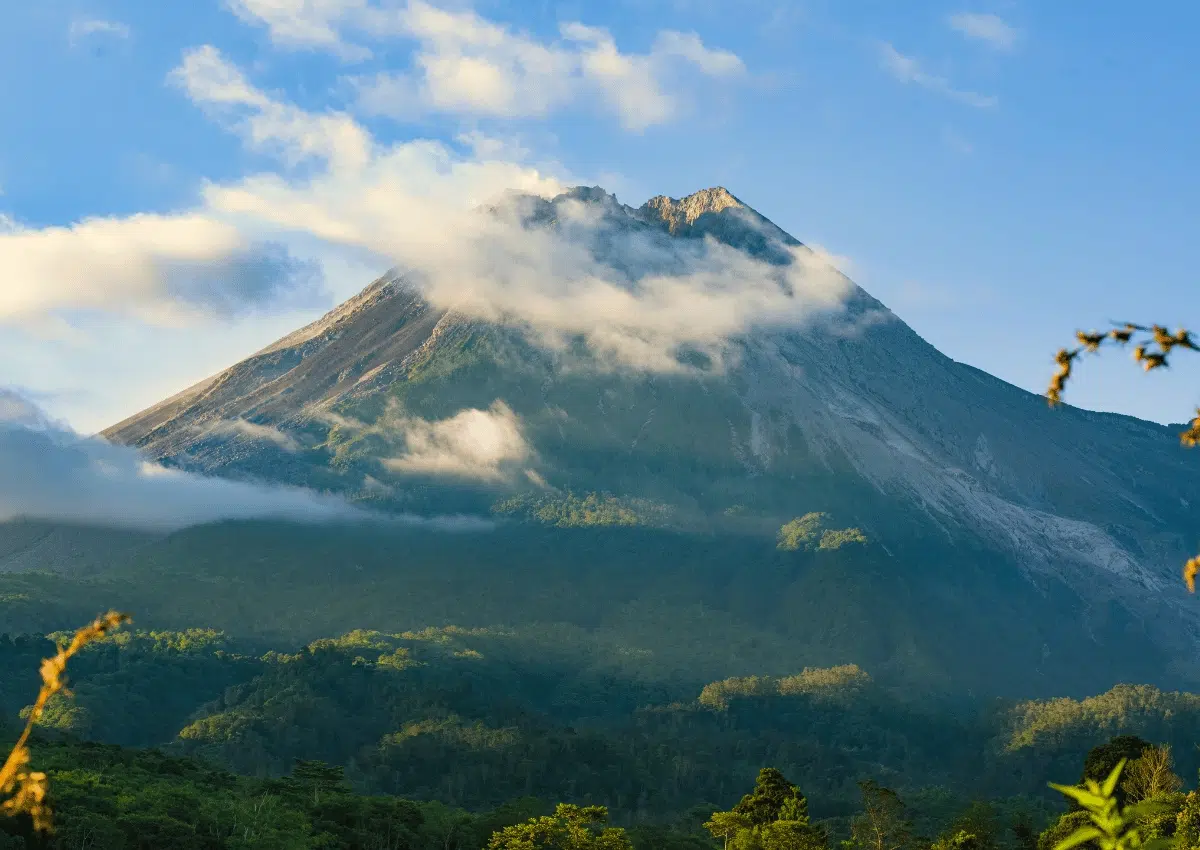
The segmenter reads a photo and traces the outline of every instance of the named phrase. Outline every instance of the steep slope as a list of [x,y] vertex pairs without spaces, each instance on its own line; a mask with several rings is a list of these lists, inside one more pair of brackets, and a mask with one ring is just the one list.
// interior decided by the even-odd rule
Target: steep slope
[[[812,510],[828,514],[831,527],[860,527],[869,542],[852,547],[875,576],[891,576],[896,587],[864,598],[865,618],[876,605],[940,607],[942,611],[909,610],[892,651],[899,666],[905,639],[925,647],[952,636],[933,621],[1042,630],[1065,648],[996,634],[961,635],[982,642],[980,664],[1004,653],[1005,642],[1022,644],[1020,657],[1006,660],[1007,676],[1062,652],[1072,664],[1114,653],[1118,641],[1136,645],[1161,682],[1191,681],[1199,621],[1178,588],[1178,568],[1200,523],[1195,485],[1198,457],[1181,450],[1171,429],[1121,416],[1047,407],[1044,400],[943,356],[868,294],[851,285],[845,310],[800,329],[761,329],[733,339],[723,365],[682,349],[678,356],[689,368],[671,372],[610,368],[576,349],[545,347],[518,326],[486,321],[427,302],[418,288],[390,275],[321,320],[215,377],[105,432],[165,462],[208,473],[268,478],[333,489],[389,509],[486,511],[499,503],[502,512],[534,522],[633,523],[746,537],[772,553],[778,527]],[[598,189],[582,189],[533,207],[535,225],[555,226],[559,204],[577,200],[599,207],[610,229],[658,233],[671,240],[711,239],[780,265],[798,242],[719,187],[676,200],[658,196],[634,211]],[[419,451],[444,450],[487,416],[516,424],[521,446],[472,477],[458,467],[405,461]],[[573,508],[570,494],[611,493],[606,511]],[[965,656],[936,662],[952,676],[972,662]],[[1113,677],[1133,670],[1122,662],[1096,660]],[[1005,610],[1007,620],[975,616],[988,609]],[[1021,624],[1023,610],[1043,621]],[[1049,628],[1046,617],[1070,623]]]

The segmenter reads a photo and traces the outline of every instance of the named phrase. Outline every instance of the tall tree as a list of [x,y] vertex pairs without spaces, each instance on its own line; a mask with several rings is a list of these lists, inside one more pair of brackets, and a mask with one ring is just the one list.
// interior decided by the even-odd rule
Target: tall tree
[[487,845],[488,850],[634,850],[623,829],[606,826],[608,815],[607,807],[600,806],[581,807],[570,804],[559,804],[552,816],[535,818],[522,824],[508,827],[494,834]]
[[862,850],[901,850],[910,846],[913,840],[911,823],[907,818],[905,805],[894,791],[872,780],[858,782],[862,797],[863,812],[853,820],[851,826],[851,841]]
[[733,812],[747,817],[752,826],[762,826],[780,820],[785,806],[789,806],[789,819],[808,822],[807,801],[796,785],[788,781],[779,769],[767,767],[760,770],[752,792],[744,796],[740,802],[733,808]]
[[1141,757],[1144,752],[1153,746],[1149,742],[1135,735],[1121,735],[1113,737],[1108,741],[1091,749],[1085,759],[1081,780],[1082,785],[1088,780],[1103,781],[1121,761],[1126,760],[1131,762]]
[[1137,803],[1178,791],[1183,785],[1182,780],[1174,773],[1171,749],[1167,744],[1162,746],[1151,746],[1143,750],[1141,755],[1130,762],[1125,771],[1122,786],[1129,803]]

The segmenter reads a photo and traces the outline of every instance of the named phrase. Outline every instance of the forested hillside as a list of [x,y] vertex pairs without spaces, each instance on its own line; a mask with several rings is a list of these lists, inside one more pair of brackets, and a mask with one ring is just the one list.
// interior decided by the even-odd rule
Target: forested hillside
[[[835,840],[849,839],[869,794],[894,793],[905,804],[909,846],[922,846],[967,817],[989,847],[1030,847],[1035,834],[1053,823],[1061,806],[1046,780],[1075,780],[1090,750],[1122,734],[1169,746],[1178,775],[1195,776],[1200,697],[1125,685],[1091,698],[1022,702],[950,700],[910,696],[883,686],[857,665],[796,670],[792,675],[731,678],[705,683],[637,678],[550,649],[546,637],[498,630],[443,627],[393,634],[361,630],[283,651],[261,651],[215,630],[120,632],[88,647],[72,661],[74,698],[56,697],[39,728],[35,757],[48,770],[61,826],[48,847],[482,847],[493,830],[550,813],[556,803],[607,807],[611,824],[627,828],[637,847],[707,847],[712,840],[701,824],[749,791],[762,767],[775,767],[804,792],[808,816]],[[53,650],[55,636],[5,635],[0,640],[0,706],[11,730],[35,691],[37,661]],[[257,836],[251,844],[237,844],[237,830]],[[328,844],[304,843],[328,832]],[[20,834],[16,820],[0,827]]]

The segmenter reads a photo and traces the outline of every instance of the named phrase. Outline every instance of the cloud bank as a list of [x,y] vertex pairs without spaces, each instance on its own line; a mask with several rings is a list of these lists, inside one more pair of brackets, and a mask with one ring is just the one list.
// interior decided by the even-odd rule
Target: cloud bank
[[220,520],[241,519],[278,519],[309,522],[364,519],[369,516],[340,499],[297,488],[252,484],[197,476],[149,463],[136,450],[81,436],[48,418],[31,403],[12,392],[0,388],[0,522],[21,518],[57,521],[164,532]]
[[43,316],[64,310],[100,310],[130,314],[153,323],[177,322],[196,315],[228,316],[252,307],[278,302],[281,297],[311,298],[320,292],[321,272],[318,266],[297,260],[278,244],[251,242],[234,226],[201,212],[172,216],[141,214],[125,218],[91,218],[68,227],[26,229],[14,221],[0,222],[0,269],[5,283],[0,288],[0,323]]

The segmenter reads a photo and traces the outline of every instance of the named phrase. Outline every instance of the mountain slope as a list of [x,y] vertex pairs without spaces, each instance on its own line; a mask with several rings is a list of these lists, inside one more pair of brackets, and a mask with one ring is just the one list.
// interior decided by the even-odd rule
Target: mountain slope
[[[536,523],[650,524],[678,533],[730,535],[750,541],[772,560],[775,530],[795,516],[823,511],[830,527],[860,527],[868,541],[837,555],[860,559],[880,581],[894,582],[863,597],[862,628],[871,629],[872,606],[916,606],[887,614],[906,623],[885,657],[903,669],[905,639],[925,648],[956,637],[944,624],[976,625],[980,652],[931,662],[952,679],[978,660],[1003,657],[1008,682],[1060,652],[1066,665],[1095,662],[1108,678],[1135,672],[1117,642],[1139,646],[1139,678],[1169,683],[1193,680],[1198,620],[1178,586],[1178,566],[1195,540],[1197,457],[1181,450],[1171,429],[1123,416],[1047,408],[1045,400],[943,356],[868,294],[850,284],[844,310],[795,328],[757,328],[731,339],[721,363],[683,348],[676,371],[615,368],[577,346],[549,346],[520,326],[429,303],[419,287],[389,275],[323,319],[211,379],[105,432],[163,462],[207,473],[278,480],[339,491],[389,510],[487,511],[500,502],[508,514]],[[598,189],[579,189],[533,208],[534,225],[555,227],[564,204],[582,202],[599,210],[605,233],[637,232],[678,242],[713,239],[771,264],[784,265],[798,242],[721,188],[674,200],[659,196],[635,211]],[[809,643],[836,629],[839,581],[835,579],[825,631],[804,634]],[[1054,636],[1057,645],[994,633],[1010,628]],[[578,506],[586,493],[611,493],[606,510]],[[688,546],[670,544],[661,557],[666,572]],[[982,615],[1003,609],[1007,620]]]

